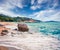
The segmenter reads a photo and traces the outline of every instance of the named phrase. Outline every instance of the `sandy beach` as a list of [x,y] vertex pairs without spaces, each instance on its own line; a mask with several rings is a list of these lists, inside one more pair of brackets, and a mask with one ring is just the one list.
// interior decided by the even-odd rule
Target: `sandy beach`
[[[50,36],[46,36],[41,34],[41,33],[36,33],[35,32],[31,34],[27,32],[23,32],[21,33],[20,31],[19,34],[17,33],[17,34],[14,34],[14,36],[12,36],[10,35],[10,31],[8,35],[5,35],[5,36],[0,36],[0,46],[3,46],[8,48],[8,50],[60,50],[60,41],[58,39],[55,38]],[[8,24],[9,26],[11,26],[11,24],[10,23]],[[2,23],[3,24],[5,25],[4,23]],[[14,25],[13,23],[12,25]],[[1,23],[1,22],[0,22]],[[10,25],[9,24],[10,24]],[[10,30],[11,31],[11,30]],[[15,31],[16,32],[16,31]]]

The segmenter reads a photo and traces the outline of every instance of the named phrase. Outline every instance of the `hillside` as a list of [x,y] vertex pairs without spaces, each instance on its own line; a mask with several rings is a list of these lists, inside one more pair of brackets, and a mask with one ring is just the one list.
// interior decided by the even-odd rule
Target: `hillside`
[[0,15],[0,21],[3,22],[41,22],[41,21],[30,18],[24,17],[18,17],[20,16],[16,17],[12,17],[1,14]]

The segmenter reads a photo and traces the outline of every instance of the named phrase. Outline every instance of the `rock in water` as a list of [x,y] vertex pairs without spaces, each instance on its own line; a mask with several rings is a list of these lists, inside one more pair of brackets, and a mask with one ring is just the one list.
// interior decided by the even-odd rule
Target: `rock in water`
[[5,25],[0,24],[0,27]]
[[25,32],[29,31],[29,29],[27,25],[25,24],[18,24],[18,31]]
[[8,34],[8,30],[2,30],[1,35],[2,36],[7,35]]

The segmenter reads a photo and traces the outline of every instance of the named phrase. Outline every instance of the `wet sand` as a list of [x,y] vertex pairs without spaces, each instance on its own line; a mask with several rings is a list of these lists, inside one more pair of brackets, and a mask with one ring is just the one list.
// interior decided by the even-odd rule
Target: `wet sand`
[[3,46],[0,46],[0,50],[8,50],[8,48]]
[[20,50],[12,47],[0,46],[0,50]]

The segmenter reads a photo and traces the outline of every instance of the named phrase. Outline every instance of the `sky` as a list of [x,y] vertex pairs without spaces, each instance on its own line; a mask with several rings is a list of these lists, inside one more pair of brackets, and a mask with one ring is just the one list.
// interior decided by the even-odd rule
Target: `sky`
[[12,17],[20,16],[21,17],[26,17],[35,19],[43,21],[52,21],[50,20],[55,21],[60,21],[60,0],[0,0],[0,14],[8,15]]

